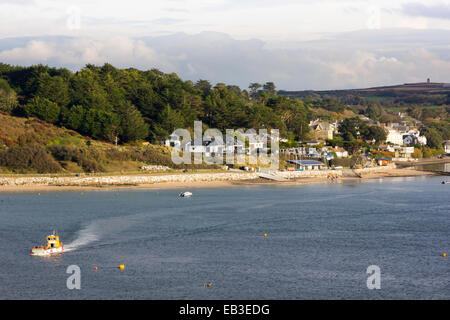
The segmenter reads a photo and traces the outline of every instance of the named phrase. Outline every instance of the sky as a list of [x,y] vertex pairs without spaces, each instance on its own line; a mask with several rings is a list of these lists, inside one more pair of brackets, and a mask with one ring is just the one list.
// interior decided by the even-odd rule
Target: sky
[[0,0],[0,62],[21,65],[44,64],[78,70],[88,63],[100,65],[108,61],[117,67],[147,69],[156,68],[169,73],[174,72],[186,80],[206,79],[214,83],[222,82],[247,88],[249,83],[273,81],[280,90],[309,90],[358,88],[423,81],[450,82],[450,1],[364,0],[149,0],[106,1],[100,0],[57,1],[53,0]]

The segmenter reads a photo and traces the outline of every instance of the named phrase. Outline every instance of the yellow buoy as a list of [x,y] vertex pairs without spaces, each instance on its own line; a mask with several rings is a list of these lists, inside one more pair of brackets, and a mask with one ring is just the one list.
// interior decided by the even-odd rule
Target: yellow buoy
[[446,253],[443,253],[442,256],[445,257],[446,257]]
[[267,233],[266,234],[265,232],[264,237],[267,237]]
[[122,264],[118,266],[119,269],[124,270],[125,269],[125,265]]

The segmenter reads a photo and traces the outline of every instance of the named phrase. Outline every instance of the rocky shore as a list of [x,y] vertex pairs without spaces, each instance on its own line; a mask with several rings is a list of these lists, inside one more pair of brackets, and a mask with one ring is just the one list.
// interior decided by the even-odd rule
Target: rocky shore
[[[118,187],[161,188],[170,188],[196,186],[219,186],[236,184],[255,183],[262,182],[268,179],[262,179],[258,173],[254,172],[234,172],[198,173],[187,173],[154,175],[150,174],[136,175],[86,176],[13,176],[6,176],[0,177],[0,192],[18,191],[51,190],[59,189],[64,190],[71,190],[81,188],[88,188],[92,189]],[[376,168],[333,170],[287,171],[272,173],[277,179],[270,182],[279,183],[285,183],[276,180],[280,178],[287,182],[301,183],[327,181],[334,182],[345,179],[354,178],[369,178],[403,176],[429,175],[434,173],[421,171],[410,168],[406,169],[397,169],[393,167],[376,167]]]

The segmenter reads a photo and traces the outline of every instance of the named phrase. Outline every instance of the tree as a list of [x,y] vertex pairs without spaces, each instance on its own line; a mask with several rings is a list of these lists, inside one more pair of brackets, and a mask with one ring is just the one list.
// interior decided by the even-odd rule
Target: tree
[[205,96],[208,94],[212,87],[211,83],[209,81],[200,79],[200,80],[197,81],[195,85],[196,88],[202,91],[204,97]]
[[158,118],[158,123],[154,124],[152,130],[152,140],[156,142],[156,141],[160,141],[168,137],[168,135],[178,128],[184,128],[185,124],[185,120],[181,113],[177,110],[173,110],[168,104],[160,114]]
[[427,138],[427,145],[431,148],[437,149],[441,147],[442,145],[443,140],[442,136],[439,132],[439,131],[434,128],[426,128],[420,133],[423,135]]
[[351,141],[358,138],[360,133],[360,130],[364,125],[363,121],[357,117],[353,117],[355,118],[345,118],[339,126],[339,132],[342,136],[345,141]]
[[67,106],[70,101],[69,92],[69,88],[68,84],[66,80],[59,76],[51,76],[47,73],[41,73],[37,79],[36,91],[34,94],[35,97],[39,97],[46,98],[51,101],[57,104],[61,107]]
[[356,141],[346,141],[343,143],[343,147],[351,154],[355,154],[358,153],[361,149],[362,148],[362,144],[360,142]]
[[414,151],[412,155],[413,158],[415,158],[419,159],[423,157],[423,154],[421,149],[416,147],[414,147]]
[[119,130],[120,119],[115,113],[103,110],[95,109],[91,108],[85,113],[84,120],[79,130],[83,133],[97,139],[104,139],[108,141],[113,142],[118,134]]
[[78,72],[71,81],[70,87],[71,103],[73,105],[81,105],[85,106],[90,109],[91,108],[101,109],[111,111],[112,107],[108,102],[107,95],[104,89],[94,73],[91,69],[86,68]]
[[373,139],[378,143],[385,141],[387,137],[386,132],[382,127],[376,126],[371,126],[368,128],[368,132],[367,134],[364,138],[367,140],[371,140]]
[[67,111],[63,114],[63,123],[66,127],[71,129],[76,130],[80,129],[82,124],[84,120],[85,113],[85,109],[82,106],[78,105],[74,105],[76,106],[73,106]]
[[266,82],[263,86],[264,91],[274,94],[276,93],[276,87],[274,83],[272,82]]
[[367,116],[371,119],[376,121],[380,119],[381,115],[383,114],[383,110],[381,106],[378,104],[373,103],[371,104],[370,104],[366,111]]
[[126,92],[127,96],[131,103],[137,107],[144,117],[148,117],[152,119],[156,118],[159,111],[159,107],[161,104],[160,99],[158,95],[154,90],[151,84],[144,81],[134,81],[126,85]]
[[262,86],[261,84],[257,83],[250,83],[249,87],[248,87],[250,90],[250,96],[253,97],[255,96],[257,92]]
[[42,120],[52,123],[56,123],[59,119],[60,111],[60,107],[55,103],[46,98],[36,97],[30,100],[24,107],[25,113],[28,117],[35,116]]
[[120,108],[119,116],[120,118],[120,134],[119,136],[122,142],[128,142],[140,140],[144,140],[148,135],[148,124],[146,124],[141,114],[136,107],[130,104],[128,104]]
[[8,81],[5,80],[0,78],[0,110],[8,112],[11,112],[18,104],[17,96],[15,91],[10,87]]
[[409,114],[409,115],[416,119],[421,120],[422,118],[422,108],[418,106],[413,106],[415,107],[411,107],[407,110]]

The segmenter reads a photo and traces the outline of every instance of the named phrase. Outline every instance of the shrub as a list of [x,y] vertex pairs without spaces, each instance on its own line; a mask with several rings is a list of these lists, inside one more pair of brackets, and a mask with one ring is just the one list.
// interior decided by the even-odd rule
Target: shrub
[[[70,161],[75,162],[82,167],[85,172],[103,172],[104,168],[97,161],[86,158],[88,157],[81,150],[73,147],[62,145],[52,145],[47,148],[49,152],[53,155],[53,157],[59,161]],[[98,152],[93,155],[98,159],[100,158]]]
[[38,173],[53,173],[60,172],[62,169],[58,162],[56,162],[53,158],[42,146],[36,145],[32,145],[30,146],[14,146],[5,151],[0,151],[0,165],[7,167],[14,170],[36,171]]

